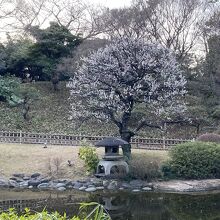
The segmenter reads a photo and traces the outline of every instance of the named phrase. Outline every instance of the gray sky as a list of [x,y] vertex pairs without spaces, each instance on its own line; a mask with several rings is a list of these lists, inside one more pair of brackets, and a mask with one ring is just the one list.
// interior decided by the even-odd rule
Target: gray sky
[[88,2],[94,4],[98,4],[103,5],[110,8],[116,8],[120,7],[129,6],[131,2],[131,0],[85,0]]
[[[132,0],[81,0],[84,2],[88,2],[89,4],[100,5],[107,7],[111,9],[114,8],[118,8],[123,7],[130,6]],[[7,29],[7,31],[12,33],[13,31],[14,30],[10,27],[6,29],[2,31],[0,29],[0,42],[3,38],[4,41],[6,37],[5,32]],[[45,22],[46,24],[49,22]]]

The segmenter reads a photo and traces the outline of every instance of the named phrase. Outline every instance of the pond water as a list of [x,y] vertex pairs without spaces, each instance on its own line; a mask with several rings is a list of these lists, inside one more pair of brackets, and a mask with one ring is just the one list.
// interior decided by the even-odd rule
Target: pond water
[[32,210],[41,211],[46,208],[49,211],[57,211],[61,213],[66,212],[68,216],[72,216],[78,213],[79,204],[77,203],[84,202],[95,201],[103,204],[110,214],[113,220],[220,220],[220,192],[192,194],[181,194],[159,193],[151,192],[153,193],[134,193],[128,192],[112,193],[108,192],[90,193],[72,191],[60,192],[53,192],[47,191],[41,192],[33,191],[0,191],[0,210],[6,210],[10,207],[14,207],[19,211],[23,210],[26,206]]

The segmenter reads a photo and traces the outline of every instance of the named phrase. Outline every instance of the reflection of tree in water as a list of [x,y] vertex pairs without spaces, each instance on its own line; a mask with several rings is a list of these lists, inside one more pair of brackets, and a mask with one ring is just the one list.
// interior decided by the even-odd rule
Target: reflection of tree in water
[[23,212],[25,208],[29,208],[32,212],[40,212],[44,210],[47,210],[48,212],[52,212],[56,211],[62,214],[66,213],[68,217],[69,216],[72,217],[73,215],[77,215],[79,210],[80,202],[89,202],[88,197],[86,198],[76,194],[70,195],[72,194],[63,195],[62,193],[46,192],[45,191],[45,196],[42,198],[29,199],[15,200],[0,201],[0,211],[2,210],[6,211],[10,208],[15,208],[15,209],[18,213],[22,213]]
[[220,218],[220,194],[218,193],[219,194],[199,195],[180,195],[176,194],[170,195],[167,199],[166,205],[167,209],[176,219],[181,220],[219,220]]
[[220,194],[198,195],[165,194],[155,193],[137,193],[139,194],[131,193],[109,194],[99,194],[93,195],[93,198],[89,197],[91,201],[97,201],[104,205],[107,201],[107,208],[111,207],[112,210],[109,210],[113,220],[179,220],[220,220]]
[[[131,201],[130,205],[130,209],[132,209],[132,216],[131,220],[136,220],[134,219],[140,220],[144,220],[148,219],[153,220],[166,220],[171,219],[170,216],[166,209],[164,207],[164,199],[163,195],[154,193],[142,193],[138,194],[130,195],[130,199]],[[176,220],[174,219],[172,219],[172,220]]]
[[59,197],[59,195],[58,193],[56,198],[52,197],[48,197],[47,201],[46,202],[44,207],[42,207],[34,211],[42,211],[42,208],[47,210],[48,212],[52,212],[56,211],[62,214],[66,213],[67,215],[68,216],[73,217],[71,216],[76,215],[78,214],[79,206],[80,206],[79,204],[80,200],[76,199],[74,195],[68,195],[64,197]]
[[129,209],[128,208],[128,204],[129,200],[127,200],[127,198],[122,195],[124,194],[114,193],[108,193],[102,194],[96,193],[98,194],[92,194],[90,195],[90,199],[91,201],[95,201],[103,205],[104,207],[108,212],[113,220],[126,220],[131,219],[131,213]]
[[93,198],[90,197],[91,200],[96,201],[104,205],[104,206],[109,212],[113,220],[144,220],[148,219],[153,220],[166,220],[170,219],[168,211],[164,208],[163,203],[163,197],[157,194],[139,193],[138,194],[132,193],[125,193],[117,193],[101,195],[93,195]]
[[[84,193],[79,194],[75,192],[70,192],[55,194],[57,193],[45,193],[46,195],[42,199],[23,200],[24,204],[22,205],[20,200],[11,201],[14,205],[19,204],[18,208],[31,206],[31,210],[38,211],[45,209],[50,212],[57,211],[61,214],[65,212],[68,216],[72,216],[78,214],[79,204],[81,202],[98,202],[104,205],[109,212],[113,220],[220,220],[220,194],[196,195],[167,194],[153,193],[127,193],[125,192],[115,193],[107,192],[94,193],[90,194]],[[5,205],[7,204],[4,201],[2,204],[8,209]],[[0,203],[0,208],[1,210],[1,201]]]

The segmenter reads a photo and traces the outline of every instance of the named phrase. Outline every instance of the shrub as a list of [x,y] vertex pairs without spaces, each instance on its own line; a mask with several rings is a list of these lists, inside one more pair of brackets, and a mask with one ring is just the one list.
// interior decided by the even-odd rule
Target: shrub
[[220,135],[212,133],[207,133],[202,135],[201,135],[196,139],[199,141],[205,142],[209,142],[220,143]]
[[90,173],[94,173],[96,170],[99,160],[98,156],[96,152],[96,148],[88,146],[81,146],[79,150],[79,154],[78,154],[80,159],[82,159],[85,163],[86,170]]
[[161,173],[160,169],[161,161],[158,157],[146,155],[133,155],[132,158],[129,163],[130,173],[130,177],[132,178],[145,180],[146,179],[149,181],[153,179],[155,179],[161,177]]
[[64,163],[62,158],[60,157],[54,157],[53,159],[49,158],[46,164],[47,173],[49,176],[58,178],[64,174]]
[[220,146],[215,143],[193,142],[183,143],[172,148],[170,152],[170,160],[163,166],[162,170],[165,177],[176,177],[188,179],[192,179],[215,178],[220,178]]
[[79,216],[68,217],[65,213],[61,216],[58,212],[48,213],[48,212],[44,210],[44,211],[38,213],[34,212],[34,213],[29,210],[31,209],[25,208],[24,213],[23,215],[18,214],[15,210],[11,208],[8,212],[4,212],[0,213],[0,219],[3,220],[42,220],[81,220],[79,219],[89,220],[93,219],[94,220],[111,220],[110,216],[104,208],[103,205],[99,204],[95,202],[92,202],[88,203],[81,203],[80,206],[80,211]]

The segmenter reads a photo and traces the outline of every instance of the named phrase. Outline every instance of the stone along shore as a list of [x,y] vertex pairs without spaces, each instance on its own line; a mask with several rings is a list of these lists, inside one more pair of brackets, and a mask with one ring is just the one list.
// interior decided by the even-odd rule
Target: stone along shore
[[43,176],[39,173],[35,173],[31,175],[19,174],[14,174],[11,178],[7,179],[0,177],[0,188],[34,189],[45,190],[56,190],[60,191],[71,190],[73,189],[88,192],[94,192],[100,190],[128,190],[134,192],[147,191],[170,192],[196,192],[216,190],[220,190],[220,179],[196,180],[176,180],[164,181],[150,182],[139,180],[124,181],[120,180],[111,179],[89,178],[81,180],[74,181],[69,179],[53,179],[49,177]]

